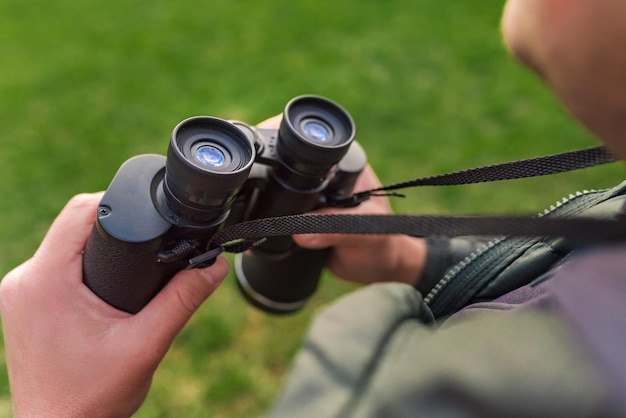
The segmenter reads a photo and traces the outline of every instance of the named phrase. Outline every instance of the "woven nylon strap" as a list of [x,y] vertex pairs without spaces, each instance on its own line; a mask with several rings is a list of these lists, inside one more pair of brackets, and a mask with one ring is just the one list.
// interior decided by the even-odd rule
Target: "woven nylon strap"
[[626,221],[621,219],[617,220],[601,220],[589,218],[534,218],[519,216],[437,216],[415,215],[354,215],[307,214],[278,217],[264,218],[240,223],[224,229],[213,237],[212,244],[218,246],[241,239],[257,241],[263,238],[311,233],[370,234],[401,234],[419,237],[436,235],[451,236],[476,235],[531,236],[564,237],[581,241],[609,240],[626,236]]
[[[264,238],[312,233],[367,234],[401,234],[419,237],[438,235],[446,236],[483,235],[563,237],[584,242],[615,239],[626,236],[626,219],[604,220],[585,218],[564,218],[513,216],[440,216],[418,215],[352,215],[330,214],[303,214],[253,220],[226,227],[212,238],[211,247],[233,252],[243,252]],[[383,192],[417,186],[454,185],[533,177],[564,172],[611,162],[617,160],[603,146],[543,157],[522,160],[413,180],[356,194],[348,199],[332,202],[336,206],[353,206],[373,196],[378,196]]]
[[616,159],[604,146],[596,147],[547,156],[508,162],[417,179],[358,193],[348,198],[331,203],[337,206],[352,206],[358,204],[372,196],[378,195],[382,192],[387,192],[411,187],[426,186],[439,186],[472,184],[496,181],[517,179],[541,176],[566,172],[616,161]]

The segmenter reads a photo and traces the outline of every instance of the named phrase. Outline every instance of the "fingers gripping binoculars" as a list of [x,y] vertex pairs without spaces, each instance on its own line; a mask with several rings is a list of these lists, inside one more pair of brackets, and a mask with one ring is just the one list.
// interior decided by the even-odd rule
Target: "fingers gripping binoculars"
[[[175,273],[190,266],[189,260],[206,252],[211,237],[224,226],[258,218],[297,214],[326,206],[327,202],[349,196],[358,176],[367,163],[365,153],[354,139],[355,127],[352,117],[338,104],[318,96],[300,96],[288,101],[279,130],[259,129],[242,122],[231,122],[207,116],[193,117],[180,122],[173,130],[166,157],[150,154],[133,157],[121,166],[100,202],[95,223],[86,245],[83,261],[84,282],[98,296],[114,307],[132,313],[140,311],[167,283]],[[327,256],[328,250],[308,250],[298,247],[290,237],[273,237],[234,259],[238,286],[245,298],[255,306],[272,313],[288,313],[300,309],[315,291]]]

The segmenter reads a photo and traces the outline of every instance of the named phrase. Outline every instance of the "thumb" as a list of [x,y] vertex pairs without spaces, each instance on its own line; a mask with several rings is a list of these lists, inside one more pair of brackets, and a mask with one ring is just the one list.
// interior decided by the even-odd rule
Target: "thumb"
[[136,315],[136,319],[141,323],[142,329],[149,333],[152,337],[169,344],[206,299],[219,287],[228,272],[228,263],[224,257],[219,257],[214,265],[208,268],[202,269],[183,270],[176,274],[170,281],[155,297],[149,304]]

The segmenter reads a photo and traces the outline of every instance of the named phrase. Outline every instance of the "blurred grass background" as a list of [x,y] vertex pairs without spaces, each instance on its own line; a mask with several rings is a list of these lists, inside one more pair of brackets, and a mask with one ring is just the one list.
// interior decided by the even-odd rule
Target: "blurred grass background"
[[[328,96],[348,109],[356,120],[358,137],[383,183],[387,184],[415,177],[595,145],[595,141],[570,119],[540,82],[508,58],[498,33],[502,0],[444,2],[431,0],[257,1],[248,0],[178,1],[111,0],[97,3],[4,0],[0,6],[0,276],[32,254],[58,210],[75,193],[105,189],[121,162],[140,153],[165,153],[171,129],[185,117],[202,114],[256,123],[283,110],[284,104],[295,95],[310,93]],[[217,292],[179,336],[157,374],[149,398],[137,417],[261,417],[276,395],[312,315],[325,304],[353,287],[326,276],[317,295],[303,312],[284,318],[269,317],[250,308],[239,296],[231,279]],[[568,174],[496,184],[409,191],[406,199],[393,201],[396,211],[419,213],[535,213],[576,189],[611,187],[625,174],[619,164]],[[12,415],[4,359],[0,364],[0,416]]]

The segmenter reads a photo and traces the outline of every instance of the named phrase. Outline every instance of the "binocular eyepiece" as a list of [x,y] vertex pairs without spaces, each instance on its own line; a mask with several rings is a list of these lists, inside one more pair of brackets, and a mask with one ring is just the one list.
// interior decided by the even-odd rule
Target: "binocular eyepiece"
[[[302,213],[324,206],[325,202],[348,195],[366,162],[365,153],[354,140],[355,127],[352,118],[342,107],[327,99],[317,96],[299,96],[287,103],[279,129],[259,129],[242,122],[229,122],[218,118],[202,116],[189,118],[178,124],[173,131],[166,157],[150,154],[133,157],[122,165],[104,194],[84,255],[84,281],[97,295],[116,308],[133,313],[142,309],[171,278],[176,272],[187,267],[190,259],[205,252],[212,236],[223,226],[257,218]],[[284,313],[298,310],[315,291],[327,252],[305,250],[296,246],[289,236],[269,239],[259,247],[237,258],[236,267],[239,288],[252,304],[269,312]]]
[[163,185],[168,204],[179,216],[200,222],[210,222],[228,212],[235,196],[248,177],[255,157],[254,143],[235,125],[220,119],[209,117],[194,117],[181,122],[174,130],[167,152],[166,167]]
[[343,158],[352,142],[355,134],[355,128],[353,120],[347,112],[337,105],[323,98],[312,96],[295,98],[287,104],[279,130],[279,140],[277,146],[277,151],[280,159],[295,172],[324,177],[328,175],[329,170]]

